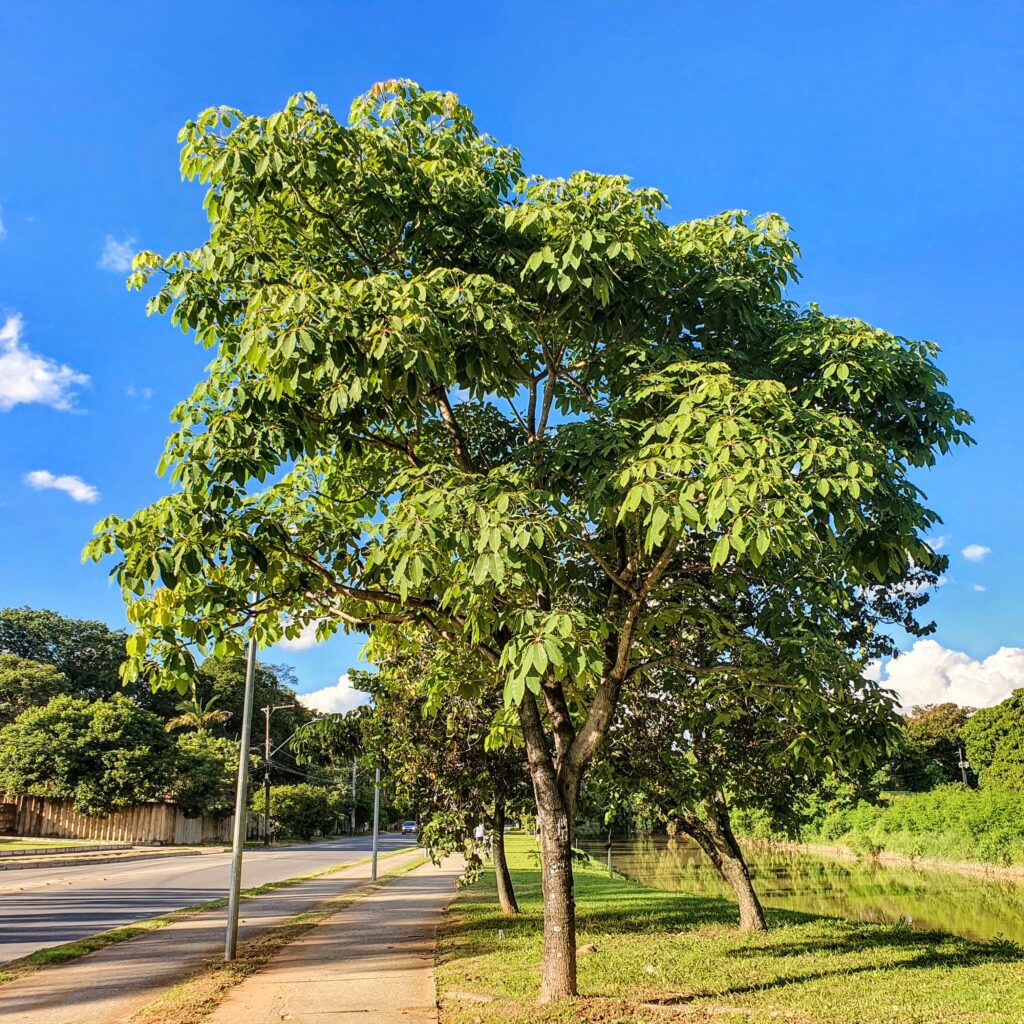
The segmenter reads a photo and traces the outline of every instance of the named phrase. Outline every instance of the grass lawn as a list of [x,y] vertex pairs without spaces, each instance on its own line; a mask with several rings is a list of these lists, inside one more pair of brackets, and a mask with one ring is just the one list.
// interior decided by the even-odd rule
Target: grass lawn
[[544,1008],[537,1005],[541,930],[540,878],[534,839],[507,836],[513,879],[523,914],[517,919],[503,919],[496,907],[493,877],[489,875],[459,895],[443,919],[439,935],[437,976],[443,1024],[497,1024],[501,1022],[600,1022],[608,1024],[672,1021],[802,1024],[1022,1024],[1024,1020],[1024,950],[1011,943],[986,943],[896,926],[865,924],[789,911],[767,910],[770,932],[747,937],[736,931],[737,911],[729,901],[650,889],[608,874],[596,863],[576,868],[578,948],[596,947],[579,955],[579,999]]
[[95,841],[90,840],[34,839],[2,838],[0,842],[0,852],[25,849],[47,849],[74,846],[101,845]]

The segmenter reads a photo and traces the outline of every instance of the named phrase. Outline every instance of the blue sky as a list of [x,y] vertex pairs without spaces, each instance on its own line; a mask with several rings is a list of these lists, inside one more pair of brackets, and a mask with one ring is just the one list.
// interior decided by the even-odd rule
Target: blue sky
[[[919,480],[941,516],[950,569],[931,606],[940,624],[933,645],[919,647],[905,664],[927,697],[997,694],[1024,682],[1022,511],[1020,305],[1024,247],[1017,232],[1024,144],[1024,3],[896,3],[877,0],[856,5],[791,3],[503,4],[197,3],[5,4],[0,16],[0,604],[50,607],[70,615],[123,623],[122,606],[102,567],[80,565],[79,553],[96,520],[109,512],[127,514],[164,491],[154,472],[172,407],[201,375],[204,355],[166,321],[144,317],[144,300],[124,289],[124,253],[142,247],[166,251],[195,244],[205,236],[200,190],[179,182],[175,135],[182,122],[206,106],[222,103],[269,114],[295,92],[311,88],[342,117],[354,95],[384,77],[408,76],[428,87],[455,90],[475,111],[480,128],[521,149],[529,171],[558,176],[580,169],[619,173],[667,192],[672,220],[736,208],[783,213],[803,249],[805,277],[796,297],[905,335],[936,340],[956,399],[976,415],[977,448],[958,452]],[[295,665],[305,691],[330,686],[356,659],[355,638],[269,655]],[[961,553],[971,545],[989,550],[972,562]]]

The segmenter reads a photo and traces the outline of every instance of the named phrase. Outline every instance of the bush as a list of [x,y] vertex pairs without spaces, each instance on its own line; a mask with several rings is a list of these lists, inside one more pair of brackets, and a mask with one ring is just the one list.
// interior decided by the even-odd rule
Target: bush
[[856,852],[874,853],[882,850],[903,855],[957,861],[969,860],[1006,864],[1024,864],[1024,792],[967,789],[960,785],[948,785],[928,792],[893,796],[877,805],[863,802],[854,807],[833,812],[823,819],[814,838],[847,846]]
[[47,704],[23,711],[14,722],[0,729],[0,792],[29,794],[54,798],[72,798],[78,813],[100,817],[117,808],[144,802],[168,791],[173,771],[172,748],[161,720],[126,697],[117,694],[108,700],[95,702],[64,696],[53,697]]
[[188,817],[195,817],[204,815],[225,816],[233,811],[238,759],[238,744],[232,740],[213,736],[205,732],[182,734],[177,738],[175,756],[175,776],[173,782],[173,798]]
[[[332,834],[336,829],[339,818],[344,814],[345,798],[339,794],[325,788],[302,783],[272,787],[271,791],[270,816],[275,836],[282,838],[297,838],[309,840],[320,834]],[[262,788],[254,794],[252,809],[261,816],[264,811],[264,794]]]

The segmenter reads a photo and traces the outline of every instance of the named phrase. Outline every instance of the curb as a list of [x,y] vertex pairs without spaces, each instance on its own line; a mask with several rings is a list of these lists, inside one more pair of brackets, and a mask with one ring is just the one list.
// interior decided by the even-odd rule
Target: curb
[[20,850],[15,849],[0,851],[0,863],[9,858],[65,856],[86,853],[103,853],[124,851],[134,849],[133,844],[124,843],[122,844],[84,845],[78,846],[57,846],[46,848],[28,848]]

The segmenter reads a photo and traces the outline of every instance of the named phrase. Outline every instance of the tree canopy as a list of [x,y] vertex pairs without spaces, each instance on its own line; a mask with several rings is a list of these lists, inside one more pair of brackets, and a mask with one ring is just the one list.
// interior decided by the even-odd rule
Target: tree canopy
[[7,724],[29,707],[46,704],[52,697],[67,693],[69,688],[66,677],[52,665],[44,664],[12,654],[0,654],[0,725]]
[[[205,185],[210,238],[191,251],[138,254],[129,286],[158,285],[148,304],[213,352],[208,374],[173,413],[177,425],[160,463],[172,492],[130,518],[101,521],[87,557],[111,555],[133,627],[124,673],[128,681],[151,672],[185,691],[202,656],[240,654],[247,631],[264,645],[314,624],[322,638],[341,628],[371,631],[370,651],[389,652],[404,630],[427,630],[446,647],[468,649],[494,670],[465,679],[436,677],[436,687],[487,700],[494,682],[518,719],[540,812],[546,915],[543,999],[575,991],[571,843],[580,779],[613,723],[623,684],[653,659],[690,655],[666,645],[672,623],[702,624],[719,674],[737,645],[764,643],[804,655],[804,669],[793,681],[794,708],[819,685],[817,669],[833,658],[851,670],[882,645],[863,609],[913,619],[920,589],[944,564],[922,539],[937,521],[908,475],[966,437],[968,418],[946,393],[934,346],[794,303],[784,289],[798,278],[798,250],[782,217],[731,212],[670,225],[663,220],[664,196],[621,177],[582,172],[558,180],[526,175],[518,152],[481,133],[458,98],[403,81],[382,83],[354,102],[347,124],[306,93],[269,118],[218,107],[187,123],[180,136],[182,173]],[[762,633],[748,637],[729,609],[740,596],[763,596]]]
[[982,788],[1024,790],[1024,688],[1016,690],[1005,700],[996,706],[977,710],[962,727],[961,731],[967,756]]

